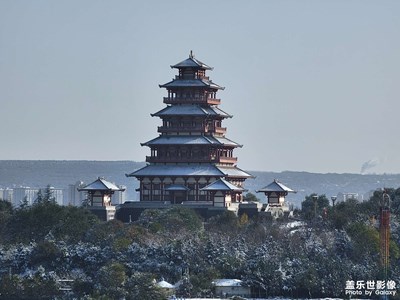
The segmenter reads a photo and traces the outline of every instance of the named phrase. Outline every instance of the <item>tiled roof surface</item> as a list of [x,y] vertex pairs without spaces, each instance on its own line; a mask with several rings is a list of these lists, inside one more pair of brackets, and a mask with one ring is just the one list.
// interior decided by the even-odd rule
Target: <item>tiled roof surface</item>
[[215,139],[221,144],[229,146],[237,147],[241,147],[243,146],[231,140],[226,138],[227,137],[220,137],[214,136],[213,138]]
[[257,192],[296,192],[283,184],[276,180],[273,181],[273,182],[261,189],[256,191]]
[[226,138],[222,137],[209,136],[199,135],[183,135],[175,136],[165,135],[161,135],[147,142],[141,144],[142,146],[159,145],[204,145],[225,146],[240,147],[242,146]]
[[213,176],[220,177],[224,175],[218,168],[213,165],[149,165],[131,173],[126,175],[129,177],[135,177],[140,176],[138,177],[149,176]]
[[97,180],[89,184],[84,187],[79,189],[79,191],[92,191],[96,190],[111,191],[122,191],[126,189],[121,188],[110,182],[109,182],[102,178],[98,178]]
[[190,55],[190,57],[176,64],[171,66],[171,68],[195,68],[207,70],[212,70],[213,68],[207,65],[193,57],[193,55]]
[[161,135],[161,136],[142,144],[147,146],[152,145],[202,145],[211,144],[209,145],[216,143],[205,137],[200,135],[194,136],[171,136]]
[[126,176],[131,177],[138,177],[151,176],[208,176],[225,177],[223,176],[233,177],[248,178],[253,176],[236,167],[224,167],[216,166],[212,164],[199,164],[195,165],[185,164],[180,164],[178,165],[148,165],[129,174],[126,174]]
[[216,181],[201,189],[201,190],[208,191],[242,191],[245,189],[236,186],[227,181],[222,178],[221,178]]
[[225,175],[229,177],[241,177],[248,178],[253,177],[252,175],[236,167],[226,167],[218,166],[218,169]]
[[202,107],[198,105],[184,104],[186,105],[176,105],[168,106],[161,110],[151,115],[154,116],[173,116],[177,115],[188,116],[219,116],[228,118],[233,117],[222,110],[216,107],[211,106],[207,107]]
[[167,83],[160,85],[159,86],[163,88],[184,87],[208,87],[214,89],[224,89],[224,87],[222,87],[215,83],[210,80],[202,79],[175,79]]

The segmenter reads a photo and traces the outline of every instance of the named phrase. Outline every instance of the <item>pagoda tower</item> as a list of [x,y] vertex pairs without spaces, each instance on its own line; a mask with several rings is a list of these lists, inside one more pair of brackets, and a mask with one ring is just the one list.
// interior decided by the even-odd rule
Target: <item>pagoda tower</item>
[[[217,98],[217,91],[225,89],[210,80],[206,72],[213,69],[200,61],[190,52],[189,58],[170,67],[178,71],[178,75],[171,81],[159,86],[167,90],[167,96],[162,100],[167,106],[150,116],[161,118],[162,125],[158,127],[159,136],[140,145],[150,147],[151,155],[145,158],[148,165],[126,176],[135,177],[140,181],[140,201],[160,201],[175,204],[181,203],[188,204],[205,204],[213,206],[228,207],[234,202],[242,202],[243,181],[252,176],[237,167],[237,159],[233,154],[234,149],[242,146],[226,137],[226,128],[222,126],[222,121],[233,117],[219,108],[221,100]],[[223,189],[219,190],[210,187],[214,183],[222,181],[229,183],[223,185]]]

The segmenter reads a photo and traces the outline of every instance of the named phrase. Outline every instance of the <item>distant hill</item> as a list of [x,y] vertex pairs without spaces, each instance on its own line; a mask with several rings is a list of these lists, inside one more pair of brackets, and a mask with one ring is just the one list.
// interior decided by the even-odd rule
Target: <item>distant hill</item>
[[145,162],[121,161],[79,161],[39,160],[23,160],[19,161],[13,160],[4,160],[0,162],[0,187],[8,187],[25,186],[41,188],[45,187],[49,184],[57,188],[66,188],[69,184],[73,184],[78,181],[82,181],[89,184],[99,177],[104,177],[109,181],[113,182],[119,185],[125,185],[127,188],[128,199],[134,199],[136,193],[134,189],[138,187],[137,180],[133,178],[128,178],[124,175],[144,166]]
[[[90,183],[100,176],[104,177],[108,180],[127,187],[127,199],[133,200],[138,198],[136,190],[139,182],[133,178],[128,178],[124,175],[144,166],[145,162],[123,161],[68,161],[22,160],[18,161],[12,160],[0,160],[0,188],[22,186],[26,186],[42,188],[49,184],[57,188],[65,188],[70,184],[80,181]],[[298,206],[306,195],[313,193],[325,194],[329,197],[341,193],[352,193],[365,194],[378,188],[389,187],[400,188],[400,174],[386,174],[380,175],[370,174],[366,175],[356,174],[339,174],[331,173],[325,174],[287,171],[283,172],[257,172],[248,171],[256,178],[246,180],[245,187],[252,193],[276,179],[298,192],[288,196],[288,200]],[[261,200],[265,197],[260,194],[256,194]]]

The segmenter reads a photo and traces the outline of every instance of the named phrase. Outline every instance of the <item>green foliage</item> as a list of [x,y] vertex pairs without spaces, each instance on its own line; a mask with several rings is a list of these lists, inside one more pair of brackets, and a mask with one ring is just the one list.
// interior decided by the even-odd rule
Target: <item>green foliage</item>
[[210,267],[201,272],[195,274],[191,274],[189,278],[185,278],[182,284],[177,291],[177,295],[183,297],[188,297],[192,296],[201,297],[207,298],[212,296],[213,291],[214,287],[212,281],[217,278],[221,278],[221,273],[212,267]]
[[104,245],[108,245],[113,242],[116,237],[123,236],[125,225],[120,221],[115,219],[108,222],[100,222],[91,227],[88,231],[84,239],[85,241],[104,246]]
[[330,209],[328,213],[328,218],[334,227],[338,229],[345,229],[349,224],[355,220],[359,219],[358,216],[361,212],[360,203],[355,199],[351,198],[343,202],[340,202]]
[[235,213],[231,211],[225,211],[221,214],[211,218],[208,220],[207,229],[208,231],[212,231],[228,233],[234,234],[238,231],[240,226],[239,219]]
[[325,194],[322,195],[312,194],[310,195],[305,197],[305,199],[302,203],[302,214],[305,219],[310,220],[311,220],[320,216],[321,216],[326,208],[329,207],[329,201]]
[[20,277],[16,275],[2,275],[0,283],[0,299],[8,300],[19,299],[25,300],[36,299],[54,299],[60,294],[56,282],[52,279],[42,275],[44,274],[38,270],[33,276],[24,277]]
[[138,220],[138,224],[142,225],[149,229],[154,233],[160,232],[161,233],[170,233],[175,234],[179,233],[183,234],[188,233],[194,233],[202,231],[203,227],[202,225],[202,221],[198,215],[192,209],[180,206],[176,206],[170,209],[154,210],[150,209],[143,212]]
[[[329,208],[327,218],[319,218],[318,226],[303,221],[285,225],[286,221],[276,222],[249,219],[242,215],[240,219],[230,211],[209,219],[204,230],[201,219],[191,210],[179,206],[171,209],[145,211],[137,223],[124,224],[117,220],[102,222],[85,209],[73,207],[61,207],[50,201],[43,201],[32,206],[14,210],[6,203],[0,202],[0,212],[6,212],[7,217],[3,239],[5,245],[0,246],[0,299],[63,299],[59,292],[56,278],[72,278],[70,299],[166,299],[169,294],[167,290],[157,287],[154,280],[164,277],[166,281],[180,284],[176,294],[181,297],[212,297],[213,288],[212,281],[218,278],[242,278],[261,298],[275,295],[304,298],[317,297],[343,297],[343,280],[358,280],[360,274],[372,280],[378,279],[379,261],[379,233],[376,223],[368,222],[372,213],[377,214],[376,202],[382,194],[376,193],[370,201],[360,203],[351,199]],[[399,243],[400,227],[393,214],[390,248],[390,274],[394,280],[400,279]],[[313,199],[308,198],[304,207],[309,219],[314,217]],[[326,196],[319,196],[318,208],[327,204]],[[394,199],[398,190],[392,190]],[[27,270],[33,270],[27,276]]]
[[126,276],[125,268],[122,264],[117,262],[114,262],[109,264],[102,267],[97,274],[96,283],[99,287],[99,295],[106,296],[110,299],[122,299],[126,294],[124,286],[127,279],[127,274]]
[[249,221],[248,215],[245,213],[244,213],[240,216],[239,221],[239,223],[241,226],[246,225]]
[[248,192],[250,193],[247,193],[247,194],[243,196],[243,201],[252,202],[260,202],[260,200],[257,196],[252,193]]
[[55,197],[53,196],[53,192],[50,185],[47,185],[47,186],[44,190],[40,189],[37,194],[37,198],[35,199],[35,203],[38,204],[49,203],[53,203],[53,205],[56,201],[55,202]]
[[352,240],[354,244],[353,251],[353,259],[357,261],[361,261],[367,257],[372,257],[378,259],[379,255],[379,232],[374,227],[361,223],[353,223],[347,227],[347,231]]
[[155,276],[149,273],[136,272],[127,280],[126,285],[127,294],[126,299],[129,300],[135,300],[139,299],[144,300],[165,300],[169,296],[167,291],[155,285],[155,279],[154,281]]
[[[7,223],[13,212],[12,206],[10,202],[3,200],[0,199],[0,236],[1,236],[5,233],[3,231]],[[0,239],[1,242],[1,237]]]
[[57,239],[62,239],[74,242],[79,241],[86,233],[98,220],[93,214],[83,208],[60,206],[51,201],[42,201],[36,203],[30,207],[15,210],[6,223],[6,227],[3,233],[3,238],[11,243],[19,243],[17,242],[27,243],[31,241],[43,241],[47,235],[51,234]]
[[42,242],[38,242],[31,256],[31,259],[30,264],[33,266],[43,266],[47,268],[48,267],[55,267],[56,265],[61,263],[60,259],[62,255],[59,249],[53,242],[47,241],[40,241]]

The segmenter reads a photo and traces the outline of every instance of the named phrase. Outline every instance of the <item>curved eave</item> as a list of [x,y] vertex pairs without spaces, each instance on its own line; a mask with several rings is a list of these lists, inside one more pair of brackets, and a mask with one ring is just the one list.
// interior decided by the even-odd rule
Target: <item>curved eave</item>
[[138,178],[149,177],[170,176],[175,177],[187,176],[200,177],[208,176],[215,177],[220,177],[224,176],[222,172],[216,167],[212,165],[206,165],[208,166],[200,165],[177,165],[173,166],[159,165],[148,165],[131,173],[125,175],[128,177],[134,177]]
[[205,187],[200,189],[200,190],[207,191],[221,191],[230,192],[228,191],[235,192],[242,192],[245,190],[244,189],[233,184],[229,182],[222,178],[221,178],[216,181],[210,184]]
[[256,177],[252,175],[235,166],[236,167],[231,167],[217,166],[218,169],[223,173],[225,177],[234,178],[254,178]]
[[198,69],[209,70],[213,70],[213,67],[211,67],[204,63],[198,60],[192,56],[189,57],[189,58],[169,67],[173,68],[182,69],[187,68]]
[[222,117],[227,118],[233,118],[233,115],[227,113],[223,110],[218,107],[214,106],[216,107],[211,107],[216,114]]
[[211,107],[202,107],[196,104],[191,104],[193,105],[187,104],[189,105],[170,105],[153,114],[149,114],[153,117],[156,116],[156,117],[171,116],[207,116],[223,118],[230,118],[233,116],[218,108],[210,106]]
[[175,79],[167,83],[159,85],[160,88],[183,88],[188,87],[192,88],[196,87],[201,88],[207,87],[208,88],[220,90],[224,90],[225,88],[211,81],[199,79],[192,79],[188,80],[182,79]]
[[143,143],[140,144],[143,146],[149,146],[147,147],[156,146],[181,145],[200,145],[198,146],[207,145],[220,145],[220,142],[218,141],[205,136],[194,136],[190,135],[180,136],[167,136],[161,135],[147,142]]
[[214,136],[213,138],[221,145],[228,147],[237,148],[237,147],[241,148],[244,146],[242,145],[237,143],[225,137],[220,137]]

